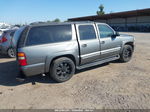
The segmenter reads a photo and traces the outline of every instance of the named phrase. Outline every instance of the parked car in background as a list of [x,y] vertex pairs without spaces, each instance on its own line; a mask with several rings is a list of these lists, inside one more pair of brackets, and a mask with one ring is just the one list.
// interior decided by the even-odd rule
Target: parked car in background
[[82,69],[86,68],[100,64],[120,59],[123,62],[127,62],[131,60],[134,49],[134,43],[135,45],[134,37],[129,35],[120,35],[115,31],[108,25],[103,23],[93,22],[77,22],[73,23],[67,22],[65,23],[57,23],[49,24],[31,25],[27,26],[20,30],[15,34],[17,38],[20,37],[18,41],[17,48],[17,59],[21,69],[22,73],[27,76],[31,76],[45,73],[50,75],[55,81],[60,82],[64,82],[70,79],[74,74],[76,69]]
[[10,29],[0,29],[0,36],[2,36],[3,32],[8,30]]
[[17,29],[13,30],[8,30],[4,31],[0,37],[0,54],[8,55],[10,58],[14,58],[16,56],[15,41],[16,41],[13,37],[16,30]]

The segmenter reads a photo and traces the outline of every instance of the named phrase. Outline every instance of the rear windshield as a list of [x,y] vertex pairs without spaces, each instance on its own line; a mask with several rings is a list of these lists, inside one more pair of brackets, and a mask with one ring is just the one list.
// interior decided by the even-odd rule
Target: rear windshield
[[34,27],[30,29],[26,42],[26,46],[37,45],[43,44],[54,43],[61,42],[70,41],[72,38],[71,25],[51,25],[49,26],[44,26]]

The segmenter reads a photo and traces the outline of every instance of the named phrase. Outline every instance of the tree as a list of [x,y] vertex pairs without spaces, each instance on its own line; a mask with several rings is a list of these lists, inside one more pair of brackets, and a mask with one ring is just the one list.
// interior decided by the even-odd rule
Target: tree
[[67,20],[63,21],[66,22],[70,22]]
[[56,19],[52,21],[54,22],[61,22],[60,19],[56,18]]
[[104,15],[105,14],[104,10],[104,6],[101,4],[99,7],[99,11],[97,11],[97,15]]
[[53,21],[48,20],[50,21],[47,21],[47,23],[51,23]]

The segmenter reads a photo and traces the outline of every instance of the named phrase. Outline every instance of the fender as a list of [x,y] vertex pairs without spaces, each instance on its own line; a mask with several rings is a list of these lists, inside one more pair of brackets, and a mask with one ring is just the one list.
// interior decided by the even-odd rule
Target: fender
[[[133,43],[133,41],[129,41],[127,40],[125,41],[126,40],[122,41],[122,48],[121,46],[120,55],[122,53],[124,46],[128,43]],[[134,44],[133,45],[134,47]]]
[[45,62],[45,73],[49,72],[51,63],[52,63],[53,59],[61,57],[66,57],[70,55],[74,57],[76,65],[77,67],[79,64],[79,56],[78,52],[70,50],[66,51],[64,51],[56,53],[52,55],[52,54],[47,56]]

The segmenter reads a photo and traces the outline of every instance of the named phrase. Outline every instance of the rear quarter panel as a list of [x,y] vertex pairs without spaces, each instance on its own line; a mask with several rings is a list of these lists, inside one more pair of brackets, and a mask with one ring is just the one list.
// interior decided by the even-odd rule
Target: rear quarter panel
[[78,51],[78,45],[76,40],[74,41],[65,42],[49,44],[41,45],[26,47],[18,49],[18,52],[24,52],[26,56],[28,66],[22,68],[25,69],[27,69],[25,70],[29,72],[25,73],[30,76],[33,75],[49,72],[50,64],[53,59],[54,58],[58,56],[61,56],[69,54],[73,54],[76,60],[78,60],[79,56]]

